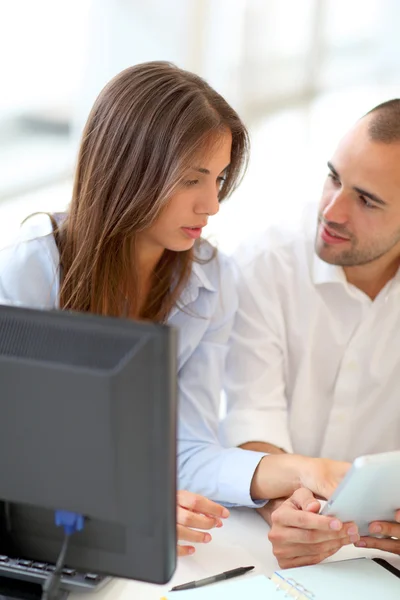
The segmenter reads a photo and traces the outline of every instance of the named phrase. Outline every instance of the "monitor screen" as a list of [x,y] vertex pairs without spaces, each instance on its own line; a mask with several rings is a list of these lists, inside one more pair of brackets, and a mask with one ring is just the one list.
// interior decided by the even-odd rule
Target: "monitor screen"
[[176,332],[168,326],[61,311],[42,311],[5,306],[0,306],[0,365],[1,399],[0,432],[0,499],[2,503],[1,518],[0,553],[55,563],[62,544],[63,531],[54,525],[54,511],[60,509],[79,513],[85,516],[85,528],[71,537],[66,562],[70,566],[77,569],[159,583],[167,582],[174,572],[176,561],[176,410],[177,406],[176,365]]

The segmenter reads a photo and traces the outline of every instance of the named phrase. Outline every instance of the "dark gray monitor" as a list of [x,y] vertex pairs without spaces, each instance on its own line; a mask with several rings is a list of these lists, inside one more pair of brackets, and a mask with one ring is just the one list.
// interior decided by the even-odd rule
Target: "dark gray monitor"
[[54,511],[61,509],[82,514],[85,518],[85,529],[71,536],[65,564],[76,569],[163,584],[171,578],[176,566],[176,334],[172,328],[162,325],[59,311],[43,311],[0,306],[0,490],[1,510],[0,553],[55,563],[63,541],[63,530],[54,524]]

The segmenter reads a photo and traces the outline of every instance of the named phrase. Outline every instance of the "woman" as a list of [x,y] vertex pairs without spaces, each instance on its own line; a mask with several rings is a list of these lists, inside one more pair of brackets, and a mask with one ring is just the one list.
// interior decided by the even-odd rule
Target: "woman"
[[[22,227],[18,242],[0,253],[0,300],[37,307],[66,309],[169,323],[179,329],[178,381],[180,394],[178,461],[180,486],[202,494],[178,493],[178,537],[187,542],[208,542],[211,534],[194,530],[220,526],[229,511],[202,496],[227,503],[260,507],[264,498],[288,495],[304,481],[316,492],[321,492],[320,474],[325,466],[299,457],[275,457],[237,448],[222,448],[218,440],[218,416],[221,382],[228,339],[237,305],[233,276],[228,262],[209,244],[201,240],[202,229],[238,183],[247,159],[248,139],[246,130],[235,111],[201,78],[163,62],[152,62],[135,66],[120,73],[100,93],[89,116],[83,135],[77,163],[72,199],[67,213],[58,226],[45,214],[30,217]],[[179,547],[180,554],[194,552],[191,544]]]

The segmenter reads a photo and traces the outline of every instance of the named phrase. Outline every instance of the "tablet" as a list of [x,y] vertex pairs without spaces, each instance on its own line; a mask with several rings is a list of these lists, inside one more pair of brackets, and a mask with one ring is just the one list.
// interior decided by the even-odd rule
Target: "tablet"
[[373,521],[393,521],[396,510],[400,509],[400,451],[358,457],[353,463],[352,466],[331,497],[321,510],[321,514],[336,517],[343,522],[354,521],[358,526],[360,535],[369,535],[368,526]]

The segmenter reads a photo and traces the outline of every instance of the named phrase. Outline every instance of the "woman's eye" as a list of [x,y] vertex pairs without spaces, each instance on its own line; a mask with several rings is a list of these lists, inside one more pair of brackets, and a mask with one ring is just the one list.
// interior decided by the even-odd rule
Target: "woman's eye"
[[334,183],[339,184],[340,182],[337,176],[330,172],[329,174],[328,172],[328,176]]
[[217,182],[220,188],[221,188],[226,180],[226,177],[221,176],[217,178]]
[[191,187],[197,184],[198,184],[199,180],[197,179],[195,180],[188,180],[184,181],[184,183],[185,187]]

